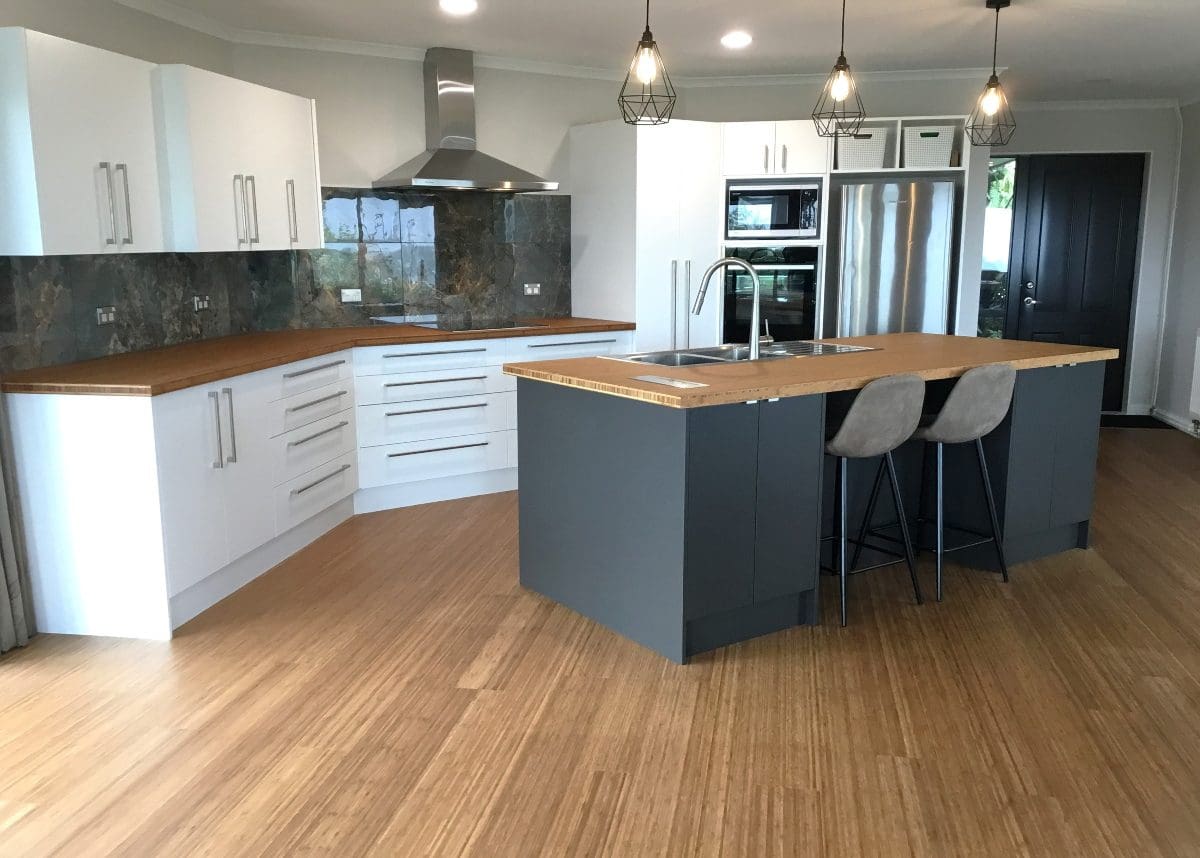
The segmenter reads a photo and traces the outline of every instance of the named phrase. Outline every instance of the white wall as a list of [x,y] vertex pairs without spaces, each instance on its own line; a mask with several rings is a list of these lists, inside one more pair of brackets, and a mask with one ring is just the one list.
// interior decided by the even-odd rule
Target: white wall
[[1192,417],[1189,408],[1191,388],[1200,381],[1194,374],[1197,331],[1200,327],[1200,102],[1184,108],[1181,112],[1182,123],[1181,168],[1173,245],[1170,284],[1168,288],[1156,409],[1161,415],[1182,428],[1190,428]]
[[1168,258],[1174,206],[1178,144],[1178,116],[1173,107],[1123,107],[1116,105],[1021,108],[1014,104],[1019,128],[1009,148],[994,150],[994,154],[1103,153],[1134,152],[1148,154],[1138,265],[1138,277],[1135,291],[1126,386],[1126,412],[1146,414],[1154,402],[1155,377],[1157,372],[1163,301],[1168,277]]

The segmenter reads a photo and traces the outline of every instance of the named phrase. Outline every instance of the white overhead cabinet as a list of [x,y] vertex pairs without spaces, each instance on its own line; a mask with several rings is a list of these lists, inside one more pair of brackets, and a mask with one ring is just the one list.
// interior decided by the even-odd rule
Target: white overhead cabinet
[[709,346],[721,343],[722,278],[715,277],[701,317],[689,314],[705,268],[721,255],[720,230],[722,207],[720,181],[721,125],[676,120],[665,126],[635,127],[616,121],[571,128],[572,246],[572,311],[578,315],[635,322],[637,349],[646,350]]
[[185,252],[318,248],[322,246],[320,185],[313,100],[187,66],[167,65],[155,69],[154,103],[162,155],[163,195],[168,249]]
[[790,120],[792,121],[742,122],[724,124],[723,155],[723,174],[729,176],[805,175],[826,173],[829,169],[831,154],[830,141],[818,135],[812,120]]
[[0,237],[0,255],[48,255],[162,251],[164,247],[152,93],[153,64],[22,28],[0,28]]

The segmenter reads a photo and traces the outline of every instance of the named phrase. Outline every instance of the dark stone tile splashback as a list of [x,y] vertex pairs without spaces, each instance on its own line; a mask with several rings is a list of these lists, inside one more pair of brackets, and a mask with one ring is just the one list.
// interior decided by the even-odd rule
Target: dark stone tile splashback
[[[326,249],[319,251],[35,257],[0,257],[0,373],[245,332],[366,325],[375,317],[443,313],[501,320],[529,316],[570,316],[570,197],[458,192],[395,192],[325,189]],[[115,324],[97,326],[96,307],[115,306]],[[362,289],[362,303],[342,304],[341,289]],[[193,296],[209,296],[209,309],[195,312]],[[524,296],[524,283],[541,283],[540,296]]]

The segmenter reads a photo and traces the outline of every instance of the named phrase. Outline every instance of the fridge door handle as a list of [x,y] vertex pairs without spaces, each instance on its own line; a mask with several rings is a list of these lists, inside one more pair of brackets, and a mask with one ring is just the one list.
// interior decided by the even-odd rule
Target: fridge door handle
[[[692,262],[690,259],[685,261],[683,313],[685,322],[684,331],[684,348],[690,348],[690,320],[691,316],[688,310],[690,303],[692,276]],[[674,311],[677,317],[679,310],[677,306]]]
[[678,260],[672,260],[671,265],[671,296],[670,300],[671,312],[671,349],[677,348],[677,327],[678,315],[677,311],[678,305]]

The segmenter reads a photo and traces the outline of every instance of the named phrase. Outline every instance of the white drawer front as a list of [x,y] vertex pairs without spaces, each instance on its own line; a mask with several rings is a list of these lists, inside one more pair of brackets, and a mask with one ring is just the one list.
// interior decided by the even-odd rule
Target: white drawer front
[[289,432],[273,440],[273,485],[277,486],[312,470],[357,448],[355,420],[355,409],[348,408],[343,411]]
[[426,343],[390,346],[366,347],[355,350],[355,374],[359,376],[479,367],[503,364],[505,355],[504,340],[462,341]]
[[342,499],[351,495],[358,488],[358,471],[357,454],[352,451],[275,488],[277,533],[282,534]]
[[268,435],[273,437],[313,423],[354,406],[354,390],[353,379],[345,378],[330,384],[273,402],[269,407]]
[[501,432],[370,448],[359,450],[362,487],[366,488],[503,469],[508,466],[512,432]]
[[630,332],[620,331],[594,334],[577,334],[557,336],[521,338],[510,340],[507,362],[523,362],[627,353],[633,351]]
[[500,365],[456,370],[440,370],[432,372],[403,373],[384,375],[362,376],[355,379],[355,401],[360,405],[366,405],[506,392],[516,390],[516,378],[503,374]]
[[461,397],[360,407],[358,414],[360,446],[365,447],[502,431],[513,428],[515,424],[515,392],[477,396]]
[[285,365],[274,370],[275,380],[271,387],[271,400],[278,400],[326,386],[350,378],[353,361],[349,352],[339,352]]

